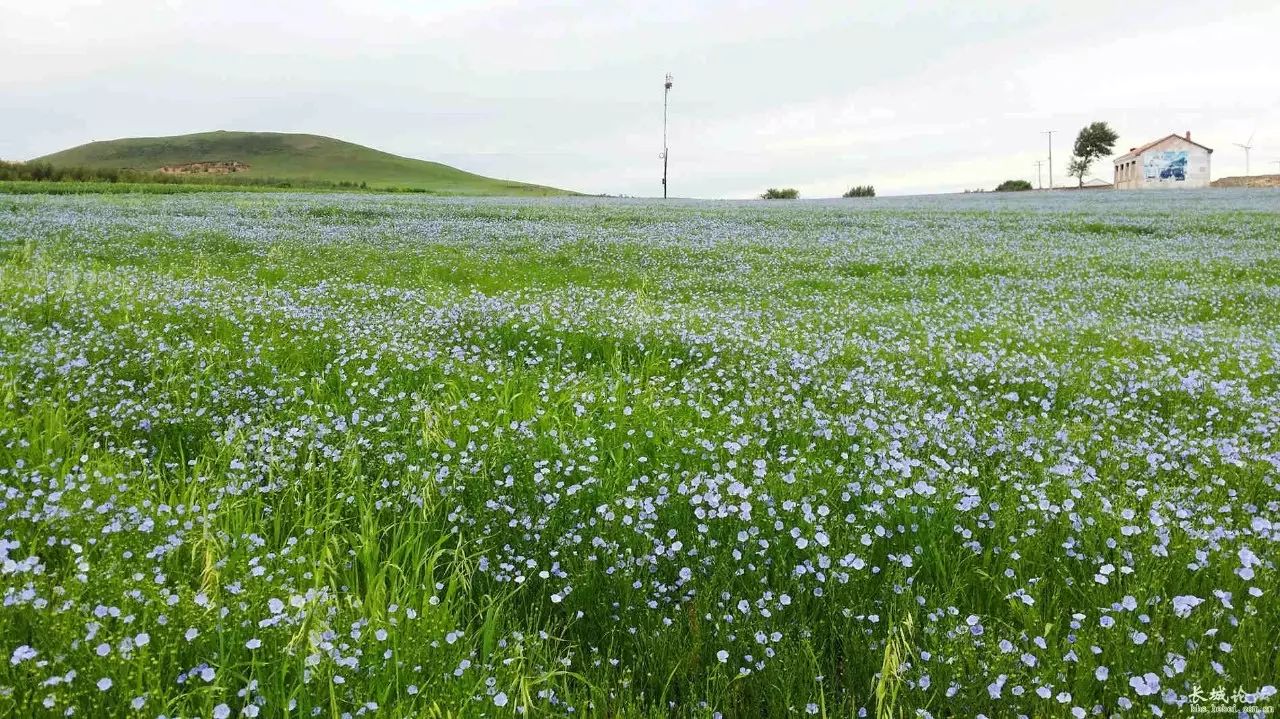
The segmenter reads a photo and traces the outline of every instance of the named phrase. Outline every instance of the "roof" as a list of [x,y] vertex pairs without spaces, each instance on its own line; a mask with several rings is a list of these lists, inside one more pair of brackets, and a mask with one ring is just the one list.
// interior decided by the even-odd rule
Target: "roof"
[[1083,183],[1084,186],[1108,186],[1113,184],[1099,178],[1091,178]]
[[1174,133],[1145,144],[1141,147],[1133,148],[1127,153],[1113,161],[1117,163],[1139,156],[1149,149],[1172,138],[1181,140],[1197,146],[1212,154],[1213,150],[1184,136]]

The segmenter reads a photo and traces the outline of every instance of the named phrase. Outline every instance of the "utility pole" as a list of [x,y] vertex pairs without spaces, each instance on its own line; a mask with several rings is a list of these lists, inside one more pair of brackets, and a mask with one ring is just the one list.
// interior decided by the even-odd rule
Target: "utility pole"
[[668,195],[668,162],[669,152],[667,136],[668,100],[669,93],[673,83],[673,78],[671,73],[667,73],[665,77],[664,90],[663,140],[663,176],[662,180],[663,190],[663,198],[666,199]]
[[1280,160],[1273,160],[1272,163],[1277,165],[1277,173],[1280,174]]
[[1054,188],[1052,169],[1053,167],[1052,158],[1052,135],[1057,130],[1050,130],[1048,131],[1042,131],[1042,134],[1048,135],[1049,147],[1048,165],[1049,183],[1049,190]]
[[1038,159],[1035,163],[1037,170],[1037,185],[1038,189],[1043,189],[1043,185],[1041,173],[1041,168],[1044,163]]

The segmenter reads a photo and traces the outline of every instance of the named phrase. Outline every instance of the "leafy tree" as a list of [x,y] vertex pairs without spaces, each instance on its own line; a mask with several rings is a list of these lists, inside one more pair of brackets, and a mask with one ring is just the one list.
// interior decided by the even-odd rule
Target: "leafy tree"
[[1092,163],[1099,158],[1111,155],[1118,135],[1106,122],[1093,122],[1083,128],[1078,135],[1073,148],[1073,158],[1068,166],[1068,176],[1078,177],[1079,187],[1083,187],[1083,177]]
[[1019,191],[1027,191],[1032,189],[1031,183],[1025,180],[1006,180],[998,185],[994,190],[998,192]]
[[772,199],[796,199],[800,196],[798,190],[791,188],[769,188],[761,195],[761,199],[771,200]]
[[868,197],[876,197],[874,186],[870,185],[865,186],[855,186],[841,196],[845,198]]
[[1090,162],[1082,158],[1072,158],[1068,165],[1067,171],[1068,175],[1078,179],[1078,186],[1083,187],[1083,176],[1087,173]]

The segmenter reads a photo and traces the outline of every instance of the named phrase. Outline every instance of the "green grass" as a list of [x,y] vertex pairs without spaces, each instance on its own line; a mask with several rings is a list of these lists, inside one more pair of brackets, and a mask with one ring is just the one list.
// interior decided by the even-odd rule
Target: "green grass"
[[442,164],[398,156],[336,139],[306,134],[217,131],[169,137],[131,138],[89,143],[34,159],[58,166],[155,171],[164,166],[206,161],[234,161],[249,164],[249,170],[234,173],[233,177],[340,183],[365,183],[372,188],[397,188],[423,190],[449,195],[520,196],[544,196],[572,194],[563,190],[543,186],[484,177]]
[[[1186,207],[1156,197],[977,199],[764,204],[422,199],[399,194],[0,195],[0,716],[212,716],[218,707],[282,717],[396,716],[817,717],[1086,716],[1185,715],[1193,690],[1260,691],[1280,674],[1275,556],[1280,536],[1280,216],[1264,196],[1190,193]],[[1149,673],[1173,696],[1137,693]],[[1173,598],[1204,600],[1184,613]]]
[[[236,185],[208,183],[167,183],[79,181],[0,181],[0,194],[27,195],[124,194],[184,194],[206,192],[253,192],[308,191],[304,188],[275,187],[268,185]],[[338,190],[327,188],[316,191],[333,192]]]

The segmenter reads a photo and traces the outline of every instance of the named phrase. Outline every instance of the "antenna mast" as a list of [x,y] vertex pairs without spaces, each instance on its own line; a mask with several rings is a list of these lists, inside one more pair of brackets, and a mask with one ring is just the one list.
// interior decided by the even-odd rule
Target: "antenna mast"
[[663,191],[663,198],[666,199],[668,195],[668,160],[669,152],[667,136],[668,100],[669,93],[673,83],[673,77],[671,73],[665,74],[664,89],[663,137],[663,150],[662,154],[663,164],[663,175],[662,179]]

